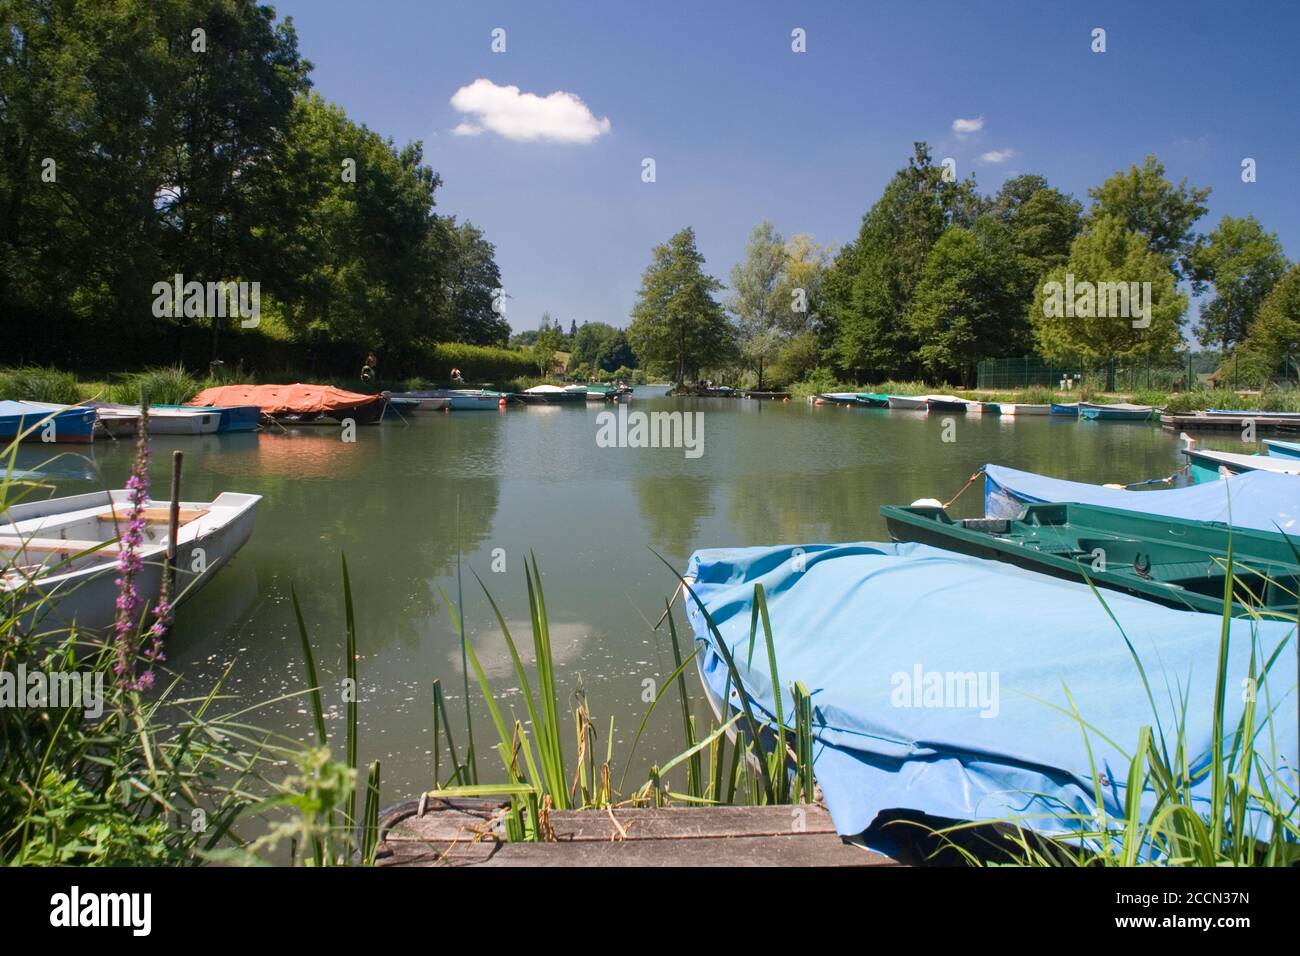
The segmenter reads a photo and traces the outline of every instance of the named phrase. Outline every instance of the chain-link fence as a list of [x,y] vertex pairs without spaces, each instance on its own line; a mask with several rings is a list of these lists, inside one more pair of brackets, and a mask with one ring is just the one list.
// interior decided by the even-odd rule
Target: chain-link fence
[[1002,390],[1039,386],[1056,388],[1068,380],[1076,385],[1082,384],[1093,389],[1130,392],[1145,389],[1155,389],[1167,391],[1189,388],[1197,381],[1190,366],[1144,363],[1109,363],[1091,364],[1080,362],[1070,364],[1050,363],[1039,357],[1026,357],[986,359],[977,364],[977,387],[982,390]]

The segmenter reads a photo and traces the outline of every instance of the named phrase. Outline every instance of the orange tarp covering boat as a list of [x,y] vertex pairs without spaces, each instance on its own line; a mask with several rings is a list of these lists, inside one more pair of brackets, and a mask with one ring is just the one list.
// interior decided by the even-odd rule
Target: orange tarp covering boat
[[362,411],[362,417],[370,418],[365,412],[381,412],[385,401],[382,395],[354,393],[331,386],[303,384],[288,385],[236,385],[213,387],[201,392],[185,404],[192,406],[209,407],[238,406],[259,406],[265,414],[272,416],[309,416],[326,415],[335,419],[341,414]]

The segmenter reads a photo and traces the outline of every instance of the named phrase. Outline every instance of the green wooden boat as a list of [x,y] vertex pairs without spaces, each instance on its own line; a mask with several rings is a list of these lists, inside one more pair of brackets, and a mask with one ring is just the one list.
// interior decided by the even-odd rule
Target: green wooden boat
[[889,396],[884,393],[868,393],[856,393],[859,400],[870,407],[887,408],[889,404]]
[[1230,527],[1222,522],[1202,522],[1073,503],[1029,504],[1018,519],[982,518],[954,520],[940,507],[881,507],[892,540],[920,542],[969,555],[1005,561],[1024,568],[1127,592],[1177,608],[1222,614],[1229,543],[1232,550],[1234,614],[1295,619],[1300,560],[1283,534]]

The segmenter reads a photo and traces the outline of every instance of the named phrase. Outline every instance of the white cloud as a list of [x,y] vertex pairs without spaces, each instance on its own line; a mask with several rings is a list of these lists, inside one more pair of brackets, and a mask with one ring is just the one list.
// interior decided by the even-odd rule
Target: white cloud
[[1016,151],[1011,148],[1005,148],[988,151],[984,153],[979,157],[982,162],[996,164],[1005,162],[1016,155]]
[[957,118],[952,123],[952,130],[959,136],[965,136],[982,130],[984,125],[984,116],[982,115],[971,119]]
[[480,78],[456,91],[450,101],[452,107],[461,113],[470,114],[472,121],[461,122],[453,131],[457,136],[476,135],[487,129],[513,141],[548,141],[568,143],[589,143],[611,130],[609,118],[596,118],[583,101],[572,93],[557,91],[544,97],[522,91],[515,85],[499,86],[486,78]]

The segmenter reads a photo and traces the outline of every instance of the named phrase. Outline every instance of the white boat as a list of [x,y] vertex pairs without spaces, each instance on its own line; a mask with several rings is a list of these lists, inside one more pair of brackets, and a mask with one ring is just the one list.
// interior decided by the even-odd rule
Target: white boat
[[1051,406],[1047,404],[1005,403],[1000,403],[1000,413],[1005,416],[1020,416],[1039,415],[1046,416],[1051,414]]
[[500,393],[490,392],[479,389],[468,389],[464,390],[453,390],[450,394],[448,407],[452,410],[489,410],[498,408],[500,402],[503,397]]
[[[220,427],[222,415],[220,409],[206,408],[179,408],[150,406],[149,411],[149,434],[154,435],[194,435],[215,433]],[[139,406],[103,403],[96,405],[97,419],[108,433],[115,436],[136,434],[142,413]]]
[[899,410],[916,410],[927,411],[929,407],[925,396],[908,396],[888,395],[888,405],[890,409]]
[[[38,622],[41,630],[71,627],[98,629],[112,626],[116,615],[119,539],[130,507],[127,490],[113,490],[14,505],[3,512],[4,523],[0,524],[0,593],[7,599],[22,599],[22,606],[5,608],[29,629]],[[172,600],[178,604],[192,595],[237,553],[253,532],[256,508],[262,496],[227,492],[208,502],[180,502],[176,551],[176,585]],[[143,603],[151,606],[159,598],[166,558],[170,502],[149,501],[144,513],[145,531],[140,552],[144,565],[135,580]]]

